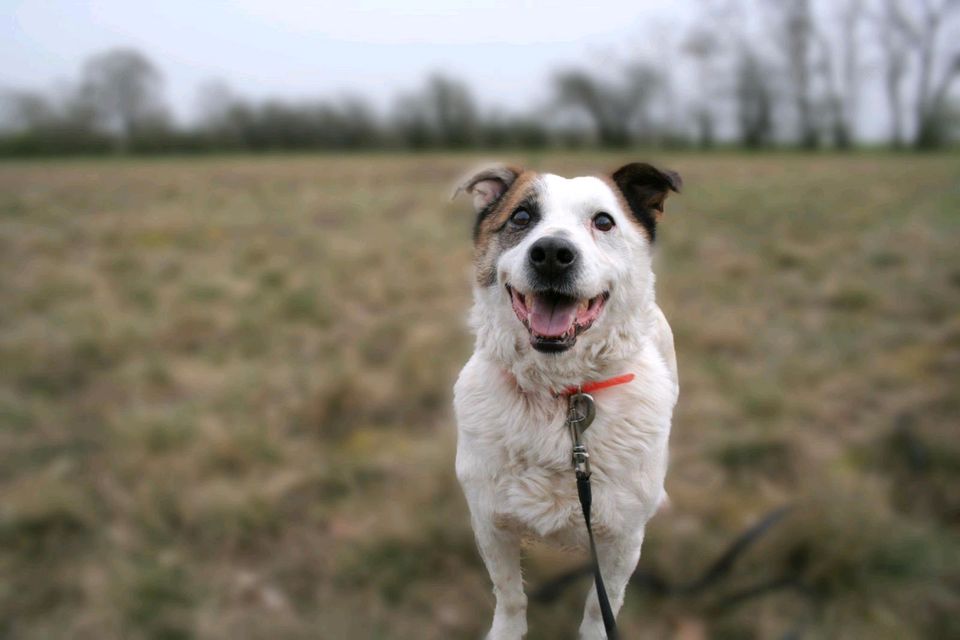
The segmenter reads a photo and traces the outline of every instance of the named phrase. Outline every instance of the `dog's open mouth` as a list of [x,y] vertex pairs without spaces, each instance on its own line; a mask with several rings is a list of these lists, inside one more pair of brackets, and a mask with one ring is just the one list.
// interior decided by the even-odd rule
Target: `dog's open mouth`
[[609,296],[609,291],[592,298],[578,298],[551,291],[545,291],[523,294],[507,285],[507,290],[511,297],[512,306],[518,318],[529,331],[531,344],[537,351],[554,353],[565,351],[574,345],[578,335],[590,327],[600,315]]

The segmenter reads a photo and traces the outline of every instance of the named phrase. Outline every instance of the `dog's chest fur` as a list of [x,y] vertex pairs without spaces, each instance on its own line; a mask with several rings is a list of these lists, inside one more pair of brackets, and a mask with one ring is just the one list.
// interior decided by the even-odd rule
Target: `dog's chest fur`
[[[495,526],[564,546],[581,546],[586,540],[571,462],[572,441],[565,424],[567,401],[546,392],[524,392],[511,374],[480,351],[465,365],[455,388],[459,428],[457,471],[464,488],[485,504]],[[597,536],[615,536],[630,531],[650,517],[661,500],[671,415],[678,391],[666,363],[653,341],[644,341],[621,373],[633,373],[636,377],[630,384],[596,392],[597,417],[585,435],[593,471],[593,517]]]

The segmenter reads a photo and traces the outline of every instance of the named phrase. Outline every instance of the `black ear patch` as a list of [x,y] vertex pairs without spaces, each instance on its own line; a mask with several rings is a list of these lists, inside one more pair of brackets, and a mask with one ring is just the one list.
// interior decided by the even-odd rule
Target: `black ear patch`
[[677,173],[670,171],[661,171],[646,163],[630,163],[613,172],[612,179],[623,195],[634,217],[648,233],[651,241],[655,239],[656,225],[662,215],[664,203],[670,191],[679,192],[682,186],[682,180]]

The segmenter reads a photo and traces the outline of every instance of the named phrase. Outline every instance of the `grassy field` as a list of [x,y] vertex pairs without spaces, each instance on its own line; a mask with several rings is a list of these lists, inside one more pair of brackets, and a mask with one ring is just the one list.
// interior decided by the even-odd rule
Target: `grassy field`
[[[479,638],[489,621],[493,602],[453,472],[452,380],[472,349],[464,318],[470,299],[470,204],[447,202],[455,178],[477,163],[475,156],[383,155],[37,162],[0,164],[0,638],[332,638]],[[675,333],[682,380],[667,485],[673,507],[652,522],[640,567],[676,584],[698,577],[738,533],[780,505],[794,508],[739,560],[726,578],[700,594],[662,594],[636,587],[620,618],[625,638],[948,638],[960,629],[960,156],[852,156],[715,154],[653,158],[684,175],[686,192],[670,201],[658,244],[658,294]],[[530,639],[573,638],[587,579],[551,603],[530,603]],[[586,154],[507,158],[569,175],[615,168],[630,157]],[[530,589],[584,560],[534,546],[525,559]],[[745,588],[782,578],[787,587],[742,599]]]

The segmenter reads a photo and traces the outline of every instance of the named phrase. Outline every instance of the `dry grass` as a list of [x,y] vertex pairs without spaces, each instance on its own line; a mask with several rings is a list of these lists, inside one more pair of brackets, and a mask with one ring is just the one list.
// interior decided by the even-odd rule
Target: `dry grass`
[[[463,320],[469,301],[469,219],[466,204],[448,205],[449,186],[475,157],[375,156],[57,162],[0,166],[0,638],[478,638],[490,618],[492,601],[453,474],[449,387],[471,348]],[[654,519],[641,565],[678,582],[698,574],[735,534],[774,506],[797,506],[714,590],[695,598],[659,598],[637,590],[621,616],[625,637],[948,637],[960,634],[960,484],[960,160],[955,156],[753,156],[719,155],[660,158],[684,176],[688,192],[670,203],[659,250],[659,297],[676,333],[682,381],[668,486],[674,509]],[[531,639],[571,637],[587,582],[554,605],[531,605]],[[624,158],[600,155],[515,158],[569,175],[617,166]],[[734,605],[723,602],[735,590],[787,572],[802,585]],[[528,556],[531,586],[580,561],[537,547]]]

